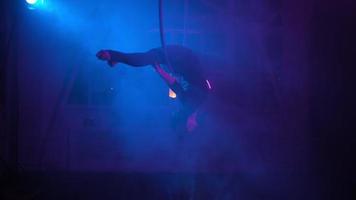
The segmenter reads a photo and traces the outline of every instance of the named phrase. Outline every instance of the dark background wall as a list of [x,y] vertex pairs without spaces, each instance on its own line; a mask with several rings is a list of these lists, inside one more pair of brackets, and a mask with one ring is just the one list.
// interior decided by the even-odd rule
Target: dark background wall
[[352,75],[354,63],[353,55],[355,51],[355,40],[354,18],[355,20],[354,3],[347,1],[338,2],[328,1],[327,3],[315,2],[312,20],[311,34],[312,42],[310,49],[311,76],[310,81],[311,92],[310,97],[311,110],[309,115],[311,119],[310,123],[313,145],[315,148],[316,157],[315,164],[317,173],[321,178],[324,184],[325,198],[332,199],[348,199],[355,196],[355,192],[351,196],[351,192],[355,187],[355,175],[353,170],[354,166],[354,159],[352,155],[353,150],[354,138],[351,133],[354,132],[354,110],[352,105],[355,99],[351,91],[354,84],[354,79]]

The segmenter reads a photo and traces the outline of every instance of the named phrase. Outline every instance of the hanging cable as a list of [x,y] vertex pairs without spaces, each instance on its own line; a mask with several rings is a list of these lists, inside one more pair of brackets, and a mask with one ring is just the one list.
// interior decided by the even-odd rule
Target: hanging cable
[[161,44],[164,54],[165,59],[168,67],[171,72],[175,72],[174,71],[170,63],[170,62],[167,51],[166,44],[164,28],[163,10],[163,0],[160,0],[158,1],[159,5],[159,22],[160,38]]

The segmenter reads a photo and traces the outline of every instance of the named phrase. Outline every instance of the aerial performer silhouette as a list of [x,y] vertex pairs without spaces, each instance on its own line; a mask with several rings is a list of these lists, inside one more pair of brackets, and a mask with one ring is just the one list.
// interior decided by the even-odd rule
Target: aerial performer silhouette
[[172,118],[172,126],[176,131],[185,132],[192,132],[198,128],[198,117],[202,111],[200,108],[203,103],[206,99],[211,88],[209,81],[204,77],[204,71],[200,62],[200,57],[195,52],[188,48],[180,45],[168,45],[164,48],[160,47],[151,49],[145,52],[128,53],[112,50],[99,50],[96,55],[98,59],[105,61],[112,67],[119,63],[123,63],[133,67],[139,67],[152,66],[155,70],[163,79],[171,90],[175,93],[177,98],[181,103],[180,109]]

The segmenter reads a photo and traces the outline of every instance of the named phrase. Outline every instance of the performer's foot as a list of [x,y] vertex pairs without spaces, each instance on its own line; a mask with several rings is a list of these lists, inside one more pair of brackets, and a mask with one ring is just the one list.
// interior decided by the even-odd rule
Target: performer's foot
[[107,62],[110,67],[114,67],[115,64],[117,64],[117,62],[111,60],[111,55],[109,50],[100,50],[96,55],[97,58],[101,60],[107,61]]
[[110,67],[114,67],[118,62],[110,61],[111,60],[107,61],[107,62]]
[[110,52],[107,50],[99,50],[101,51],[97,52],[96,57],[101,60],[105,60],[109,61],[111,58]]

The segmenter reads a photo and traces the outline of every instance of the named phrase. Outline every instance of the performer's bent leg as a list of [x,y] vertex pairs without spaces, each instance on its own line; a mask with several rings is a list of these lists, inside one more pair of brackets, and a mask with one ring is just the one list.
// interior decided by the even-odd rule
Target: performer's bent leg
[[110,51],[111,56],[111,60],[115,62],[119,62],[127,64],[132,66],[139,67],[149,65],[153,63],[154,63],[154,58],[148,53],[124,53],[116,51]]

